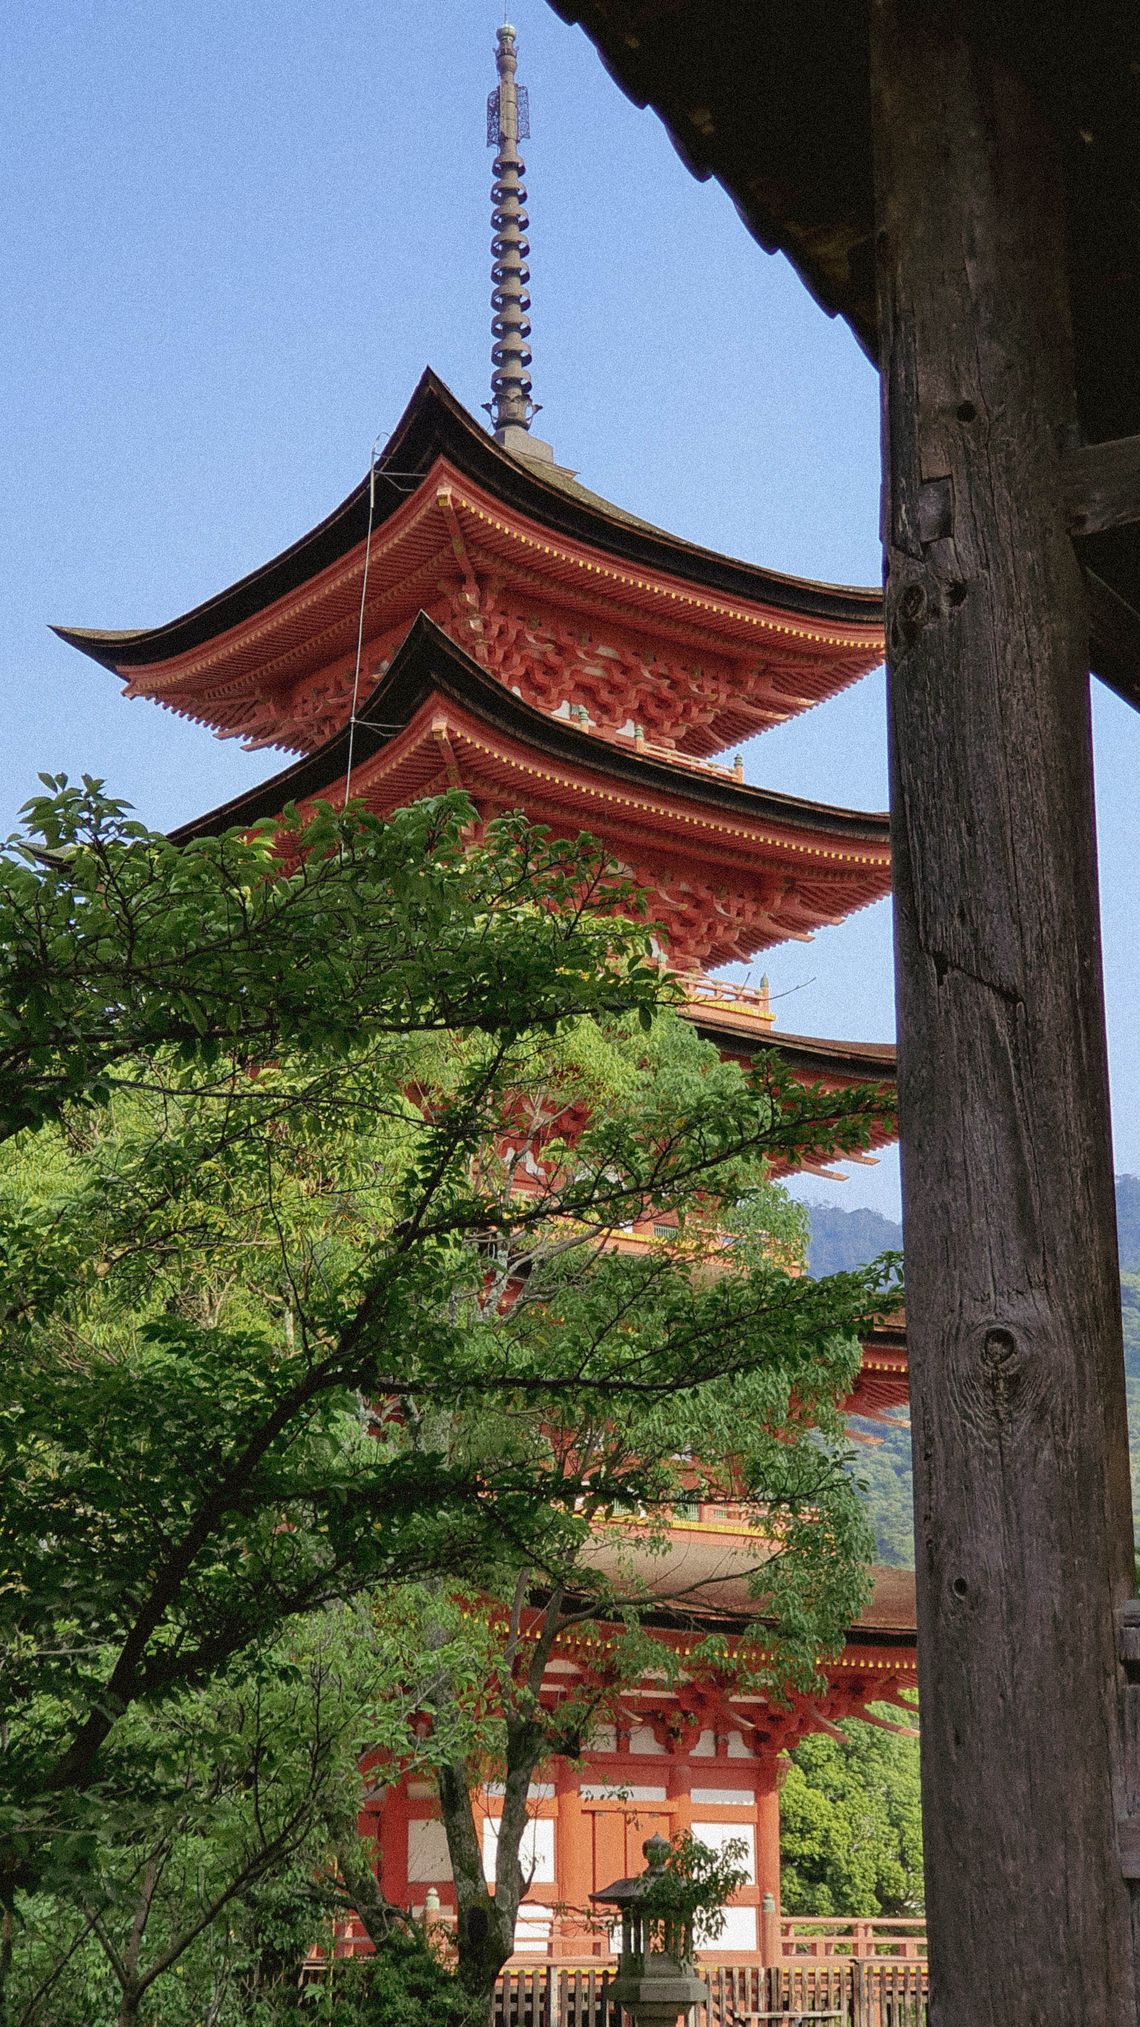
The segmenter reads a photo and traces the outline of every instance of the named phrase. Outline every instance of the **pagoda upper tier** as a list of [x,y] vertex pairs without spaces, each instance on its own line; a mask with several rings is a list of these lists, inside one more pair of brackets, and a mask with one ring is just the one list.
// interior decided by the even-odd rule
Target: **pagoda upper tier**
[[[837,693],[882,660],[881,599],[876,591],[831,586],[770,572],[683,541],[613,507],[548,458],[508,450],[491,438],[429,370],[368,476],[326,520],[272,561],[189,613],[158,627],[119,633],[59,627],[60,636],[124,678],[128,695],[149,697],[250,746],[311,753],[347,721],[359,672],[364,690],[383,671],[421,608],[509,691],[546,713],[586,715],[602,731],[639,733],[647,746],[699,758],[716,753]],[[360,630],[366,543],[368,568]]]
[[[422,613],[358,712],[352,742],[351,794],[380,815],[453,787],[465,789],[483,819],[520,807],[559,836],[591,831],[650,896],[652,912],[663,925],[668,961],[684,971],[748,958],[760,948],[809,935],[889,892],[890,859],[886,816],[851,811],[747,786],[728,768],[646,752],[630,737],[605,736],[522,701]],[[307,757],[176,833],[181,839],[278,815],[289,802],[344,801],[351,738],[345,726]]]

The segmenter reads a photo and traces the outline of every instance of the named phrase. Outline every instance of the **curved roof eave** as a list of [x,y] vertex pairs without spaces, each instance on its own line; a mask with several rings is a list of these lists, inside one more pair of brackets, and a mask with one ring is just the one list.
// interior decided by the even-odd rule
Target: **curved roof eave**
[[[726,1630],[738,1632],[764,1623],[764,1606],[751,1590],[750,1575],[757,1567],[757,1543],[733,1542],[729,1536],[673,1535],[665,1554],[648,1554],[626,1539],[622,1546],[628,1569],[647,1595],[639,1614],[644,1625],[689,1630],[703,1621],[721,1624]],[[914,1571],[877,1564],[871,1566],[871,1595],[848,1630],[850,1644],[913,1647],[915,1639]],[[590,1557],[603,1574],[613,1576],[616,1567],[604,1553]]]
[[[744,785],[731,776],[696,770],[623,747],[523,702],[463,651],[421,611],[388,668],[359,708],[353,738],[354,764],[361,766],[389,742],[433,691],[461,702],[505,735],[561,761],[606,774],[647,791],[702,802],[736,817],[813,829],[841,841],[885,848],[889,842],[887,814],[855,811]],[[278,815],[287,802],[310,800],[343,779],[347,762],[350,727],[346,724],[314,751],[253,788],[171,833],[178,842]]]
[[869,1043],[814,1037],[773,1029],[764,1031],[742,1021],[734,1022],[730,1011],[691,1005],[686,1014],[701,1036],[722,1048],[729,1047],[750,1055],[770,1048],[778,1051],[792,1069],[822,1078],[828,1075],[892,1085],[897,1081],[897,1052],[894,1043]]
[[[771,571],[700,547],[633,517],[582,486],[566,472],[512,455],[496,443],[429,367],[423,375],[377,463],[374,526],[378,528],[406,501],[408,479],[422,480],[438,455],[446,456],[468,478],[551,531],[647,569],[663,571],[712,591],[838,625],[878,625],[882,614],[879,590],[824,584]],[[115,673],[172,659],[215,639],[288,595],[364,541],[368,523],[369,480],[367,475],[330,515],[280,554],[189,612],[157,627],[120,631],[54,626],[59,637]]]

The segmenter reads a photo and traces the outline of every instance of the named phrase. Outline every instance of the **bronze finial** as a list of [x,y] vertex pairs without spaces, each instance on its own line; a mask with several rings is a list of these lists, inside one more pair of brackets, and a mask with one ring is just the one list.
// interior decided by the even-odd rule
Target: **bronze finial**
[[499,83],[489,96],[487,110],[487,142],[498,149],[493,168],[492,201],[492,401],[486,404],[496,436],[513,427],[528,431],[537,407],[531,397],[530,307],[525,172],[517,143],[530,135],[527,87],[517,84],[516,30],[506,21],[497,32],[496,59]]

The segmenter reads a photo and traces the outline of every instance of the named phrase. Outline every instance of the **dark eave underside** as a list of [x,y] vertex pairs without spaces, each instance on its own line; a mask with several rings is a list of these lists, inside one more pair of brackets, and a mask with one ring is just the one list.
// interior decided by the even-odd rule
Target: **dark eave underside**
[[[456,700],[504,735],[557,762],[620,781],[672,801],[703,802],[725,816],[810,830],[853,845],[887,846],[889,822],[885,814],[855,812],[739,784],[733,778],[673,764],[602,739],[522,702],[470,658],[421,612],[387,671],[360,707],[354,741],[354,765],[361,766],[396,736],[391,727],[404,728],[432,692]],[[173,832],[178,842],[278,815],[286,803],[316,798],[344,778],[350,734],[346,726],[310,755],[284,769],[264,783]]]
[[[666,1555],[640,1554],[637,1547],[626,1542],[624,1553],[632,1554],[633,1580],[655,1601],[638,1612],[642,1624],[663,1629],[743,1631],[749,1625],[763,1624],[762,1604],[750,1591],[747,1572],[757,1561],[754,1551],[741,1544],[725,1547],[729,1538],[722,1535],[675,1536]],[[913,1649],[915,1641],[914,1571],[876,1565],[871,1569],[872,1596],[847,1634],[852,1644]],[[603,1555],[599,1565],[613,1578]],[[533,1602],[545,1602],[542,1593],[534,1593]]]
[[743,1031],[739,1024],[734,1025],[730,1014],[719,1021],[715,1012],[702,1008],[687,1015],[702,1038],[740,1055],[750,1055],[768,1048],[776,1049],[789,1069],[803,1076],[851,1078],[881,1084],[895,1084],[897,1072],[897,1056],[894,1044],[839,1041],[779,1032]]
[[[709,591],[838,626],[877,624],[882,609],[878,591],[825,585],[772,572],[714,553],[636,520],[570,480],[543,477],[541,468],[507,454],[470,416],[431,370],[425,372],[378,462],[374,522],[379,529],[403,504],[439,455],[504,504],[553,532],[638,567],[673,575]],[[57,626],[60,637],[109,669],[120,671],[169,660],[201,647],[285,597],[363,542],[367,530],[369,485],[366,478],[325,520],[276,558],[188,613],[156,628],[117,633]]]
[[[784,251],[824,310],[844,317],[872,359],[877,346],[867,0],[567,0],[549,0],[561,17],[585,28],[623,92],[659,114],[686,165],[700,178],[716,176],[765,251]],[[1070,273],[1081,425],[1090,443],[1140,432],[1140,10],[1116,0],[1081,0],[1081,5],[1041,6],[1041,0],[976,1],[976,33],[995,41],[1001,58],[1028,78],[1060,138],[1066,167],[1070,220]],[[1082,559],[1135,614],[1140,613],[1140,525],[1082,541]],[[1093,598],[1093,667],[1131,702],[1140,704],[1140,621],[1132,620],[1122,658],[1120,630],[1103,621]]]

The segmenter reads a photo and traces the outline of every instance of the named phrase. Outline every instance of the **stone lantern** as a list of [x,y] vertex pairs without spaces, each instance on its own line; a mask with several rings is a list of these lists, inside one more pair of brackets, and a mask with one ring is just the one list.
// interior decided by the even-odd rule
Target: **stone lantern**
[[630,2014],[637,2027],[677,2027],[678,2017],[707,1999],[708,1987],[693,1969],[693,1931],[691,1919],[676,1919],[643,1904],[655,1881],[661,1878],[670,1847],[665,1839],[654,1835],[642,1845],[648,1868],[643,1874],[620,1880],[590,1895],[593,1903],[618,1909],[622,1931],[619,1973],[609,1988],[609,1998]]

